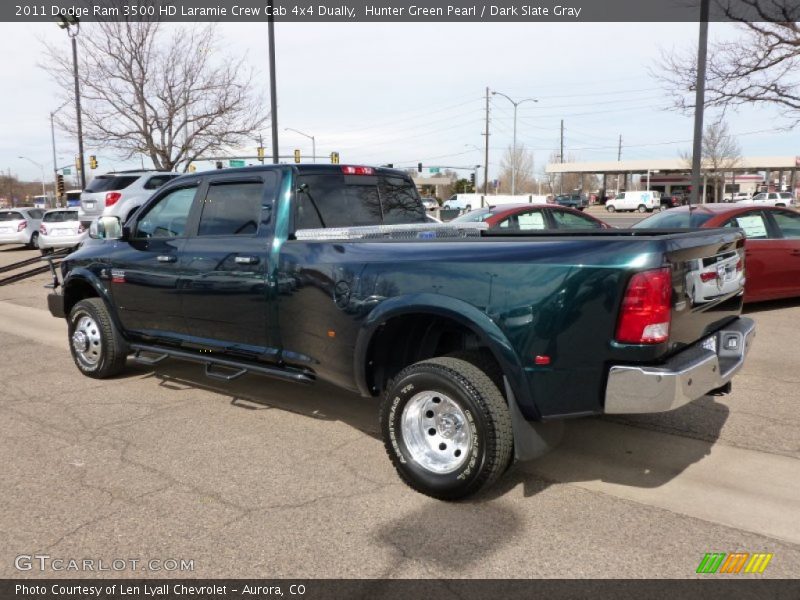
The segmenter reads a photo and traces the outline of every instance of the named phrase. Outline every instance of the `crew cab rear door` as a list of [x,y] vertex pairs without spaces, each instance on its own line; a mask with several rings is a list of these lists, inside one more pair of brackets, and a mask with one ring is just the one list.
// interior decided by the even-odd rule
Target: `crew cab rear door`
[[272,234],[272,210],[278,184],[278,174],[272,170],[245,175],[211,178],[204,189],[196,229],[188,236],[182,253],[180,282],[182,311],[191,337],[199,344],[210,342],[230,350],[253,354],[275,353],[269,335],[271,292],[268,282],[268,249]]

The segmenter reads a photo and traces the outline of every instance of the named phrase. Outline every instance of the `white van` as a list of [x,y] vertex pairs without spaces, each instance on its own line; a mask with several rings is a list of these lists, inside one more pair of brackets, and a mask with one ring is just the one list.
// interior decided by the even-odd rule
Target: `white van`
[[661,193],[657,191],[627,191],[618,193],[614,199],[609,199],[606,203],[606,208],[607,212],[624,211],[652,212],[654,210],[660,210],[661,205],[660,200]]

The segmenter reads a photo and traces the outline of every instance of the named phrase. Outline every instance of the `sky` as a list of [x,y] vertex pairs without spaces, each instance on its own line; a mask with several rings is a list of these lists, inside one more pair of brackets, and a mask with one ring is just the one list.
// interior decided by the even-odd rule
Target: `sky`
[[[697,42],[698,25],[689,23],[611,23],[544,24],[478,23],[391,24],[357,23],[326,24],[276,23],[279,144],[282,155],[299,148],[305,157],[311,154],[311,140],[283,129],[292,127],[315,137],[318,157],[338,150],[343,163],[466,167],[482,164],[486,86],[519,100],[532,97],[539,101],[520,104],[517,119],[517,143],[533,151],[537,172],[559,144],[560,121],[564,120],[565,155],[581,160],[616,160],[619,134],[623,139],[623,159],[674,158],[691,147],[693,118],[668,110],[669,94],[649,73],[662,50],[692,48]],[[20,155],[42,164],[48,181],[53,178],[49,112],[60,105],[57,87],[39,64],[44,60],[43,39],[69,50],[66,35],[54,24],[1,24],[0,29],[0,73],[4,83],[0,97],[0,169],[28,181],[41,179],[41,169]],[[745,156],[800,155],[800,134],[778,130],[783,123],[775,110],[761,106],[726,115]],[[254,72],[257,87],[268,104],[267,27],[265,23],[223,23],[218,26],[218,51],[244,57]],[[491,97],[489,178],[498,174],[503,153],[512,144],[513,108],[508,99]],[[88,146],[85,153],[99,155],[99,172],[140,166],[140,160],[124,161],[108,149]],[[78,145],[63,132],[56,131],[59,166],[71,162]],[[711,23],[710,38],[735,38],[741,34],[732,24]],[[265,140],[270,140],[269,126],[263,132]],[[254,155],[255,145],[242,149]],[[86,24],[81,35],[91,34]]]

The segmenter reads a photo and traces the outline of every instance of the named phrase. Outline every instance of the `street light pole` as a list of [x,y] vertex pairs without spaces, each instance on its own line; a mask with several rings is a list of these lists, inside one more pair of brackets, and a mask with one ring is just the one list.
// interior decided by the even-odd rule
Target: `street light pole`
[[268,0],[268,7],[269,11],[268,22],[268,50],[269,60],[270,82],[271,123],[273,164],[278,164],[279,160],[277,106],[276,64],[275,53],[274,12],[273,0]]
[[316,163],[315,137],[311,135],[302,132],[296,129],[292,128],[285,128],[285,131],[291,131],[299,134],[307,138],[311,139],[312,143],[312,155],[313,163]]
[[27,157],[23,156],[18,156],[19,159],[27,160],[40,168],[41,172],[42,193],[46,198],[46,190],[44,172],[44,165]]
[[516,152],[517,122],[517,109],[519,105],[527,101],[538,102],[538,100],[533,98],[526,98],[519,101],[515,101],[505,94],[496,91],[492,91],[492,95],[499,95],[504,97],[512,103],[514,107],[513,128],[512,159],[511,172],[512,170],[512,195],[515,195],[516,189],[516,174],[518,159]]
[[54,178],[53,183],[54,197],[56,196],[57,190],[57,178],[58,172],[56,151],[54,127],[54,116],[69,103],[66,101],[53,111],[50,112],[51,137],[53,161],[53,174]]
[[71,39],[73,63],[76,111],[76,118],[80,163],[80,183],[82,191],[86,186],[84,147],[82,129],[81,103],[80,96],[79,71],[77,53],[77,37],[79,33],[79,23],[76,23],[74,29],[69,26],[67,30]]

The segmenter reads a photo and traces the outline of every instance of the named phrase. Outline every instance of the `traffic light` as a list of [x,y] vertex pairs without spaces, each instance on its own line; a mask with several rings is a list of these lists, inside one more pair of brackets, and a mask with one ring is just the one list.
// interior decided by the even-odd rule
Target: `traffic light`
[[222,169],[223,167],[223,162],[221,161],[216,161],[216,169]]
[[301,153],[299,149],[295,149],[294,152],[294,162],[296,163],[300,163],[301,161]]
[[83,167],[82,168],[82,163],[81,158],[79,155],[75,155],[75,160],[76,170],[81,171]]
[[474,172],[470,174],[470,181],[473,186],[475,185],[476,181],[475,173]]
[[340,160],[339,153],[337,152],[332,152],[330,156],[331,162],[331,164],[339,164]]
[[91,170],[97,169],[98,165],[97,159],[95,155],[90,155],[89,158],[89,165]]
[[196,167],[194,164],[190,164],[187,169],[188,172],[192,173],[196,172]]
[[59,197],[63,196],[65,190],[64,183],[64,176],[60,173],[56,175],[56,196]]
[[421,162],[419,163],[418,164],[418,172],[420,172],[421,174],[423,167]]
[[265,157],[265,151],[263,146],[259,146],[257,149],[257,156],[260,161],[263,162]]

